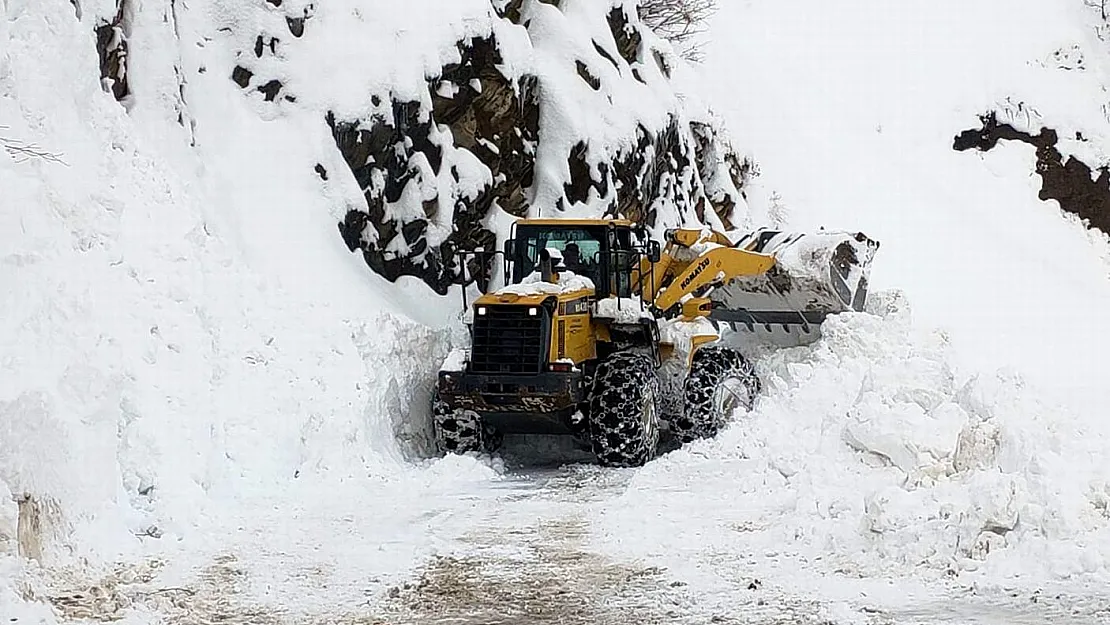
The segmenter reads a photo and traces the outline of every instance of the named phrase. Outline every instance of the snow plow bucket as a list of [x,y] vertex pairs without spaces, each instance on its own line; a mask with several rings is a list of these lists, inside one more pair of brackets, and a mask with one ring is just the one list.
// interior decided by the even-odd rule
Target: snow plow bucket
[[871,261],[880,244],[861,233],[823,231],[812,233],[796,233],[768,230],[758,230],[745,235],[735,243],[734,247],[775,256],[775,265],[764,275],[736,279],[713,290],[709,297],[713,303],[711,318],[732,324],[736,330],[746,329],[778,345],[802,345],[815,341],[820,335],[820,326],[828,315],[851,311],[862,311],[865,304]]

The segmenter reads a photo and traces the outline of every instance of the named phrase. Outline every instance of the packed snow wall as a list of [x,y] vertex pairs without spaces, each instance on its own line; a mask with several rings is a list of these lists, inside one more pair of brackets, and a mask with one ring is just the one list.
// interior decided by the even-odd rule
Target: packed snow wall
[[244,94],[233,78],[236,54],[227,25],[245,26],[255,7],[247,3],[113,2],[0,2],[0,342],[0,556],[19,554],[48,564],[83,557],[99,562],[163,537],[184,536],[214,501],[277,491],[292,481],[395,476],[427,449],[426,408],[435,366],[448,349],[438,297],[386,283],[344,246],[336,225],[350,207],[366,203],[359,188],[316,171],[342,172],[345,165],[326,122],[327,107],[277,110]]

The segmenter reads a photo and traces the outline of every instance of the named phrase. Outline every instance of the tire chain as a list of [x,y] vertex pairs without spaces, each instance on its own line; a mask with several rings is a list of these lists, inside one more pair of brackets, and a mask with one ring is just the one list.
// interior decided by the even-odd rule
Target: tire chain
[[[640,353],[618,352],[599,364],[593,383],[590,404],[590,432],[591,446],[600,463],[607,466],[640,466],[654,457],[657,449],[659,434],[658,416],[659,382],[650,358]],[[656,421],[644,428],[641,413],[645,393],[652,393],[656,404]]]
[[684,442],[715,436],[731,415],[718,414],[714,401],[714,392],[719,385],[729,379],[737,379],[743,383],[748,392],[746,409],[750,409],[761,388],[761,384],[752,364],[737,351],[728,347],[714,345],[704,347],[696,352],[684,389],[684,405],[681,414],[671,421],[671,429],[679,441]]
[[461,454],[473,451],[480,452],[486,450],[487,444],[485,433],[479,417],[475,412],[459,409],[453,409],[437,397],[433,402],[433,426],[437,447],[440,452]]

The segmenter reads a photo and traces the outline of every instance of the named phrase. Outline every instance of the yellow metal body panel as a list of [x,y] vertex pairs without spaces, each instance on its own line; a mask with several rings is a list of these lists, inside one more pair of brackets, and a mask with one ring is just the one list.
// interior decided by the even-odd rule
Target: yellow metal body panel
[[590,289],[580,289],[574,291],[556,294],[550,293],[543,293],[522,295],[511,293],[489,293],[479,296],[474,305],[502,305],[509,304],[525,306],[537,306],[550,297],[556,297],[560,303],[593,295],[594,291]]
[[480,296],[475,303],[475,307],[488,306],[511,306],[534,307],[540,306],[545,300],[554,297],[557,301],[552,326],[549,361],[553,362],[567,358],[577,364],[597,357],[597,344],[599,339],[608,340],[607,328],[603,335],[598,330],[602,327],[592,322],[591,305],[595,298],[593,289],[582,289],[565,293],[520,295],[511,293],[491,293]]
[[655,298],[655,305],[665,312],[681,301],[683,297],[710,283],[723,283],[738,277],[758,275],[765,273],[773,266],[775,261],[773,256],[727,247],[716,247],[703,254],[699,255],[675,273],[673,280],[667,288]]
[[715,231],[710,230],[688,229],[676,229],[668,233],[669,241],[674,243],[683,247],[690,247],[700,242],[708,242],[728,247],[732,247],[732,242],[724,235]]
[[577,364],[597,357],[597,337],[592,324],[591,309],[592,297],[581,297],[560,303],[553,319],[553,327],[550,352],[550,358],[552,362],[568,358]]
[[712,302],[709,298],[701,297],[699,298],[692,298],[682,303],[681,308],[683,317],[690,319],[697,317],[707,316],[711,313]]

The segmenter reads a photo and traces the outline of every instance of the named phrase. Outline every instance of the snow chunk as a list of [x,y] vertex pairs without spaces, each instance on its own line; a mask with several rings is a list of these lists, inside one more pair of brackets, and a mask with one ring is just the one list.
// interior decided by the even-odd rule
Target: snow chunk
[[640,299],[636,298],[625,298],[609,297],[596,301],[593,315],[598,318],[611,319],[616,323],[627,324],[634,324],[643,319],[651,319],[652,315]]
[[558,274],[557,283],[545,282],[539,272],[534,272],[525,278],[518,284],[508,285],[499,289],[494,293],[498,295],[509,294],[523,296],[550,294],[556,295],[565,293],[569,293],[585,289],[594,290],[596,285],[586,276],[580,276],[570,271],[563,271]]
[[456,348],[450,352],[440,368],[440,371],[453,372],[459,372],[464,371],[468,356],[468,351],[464,348]]

